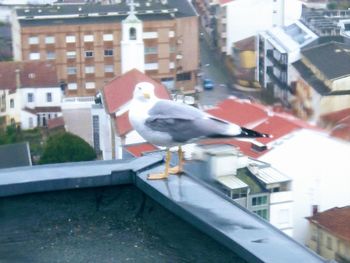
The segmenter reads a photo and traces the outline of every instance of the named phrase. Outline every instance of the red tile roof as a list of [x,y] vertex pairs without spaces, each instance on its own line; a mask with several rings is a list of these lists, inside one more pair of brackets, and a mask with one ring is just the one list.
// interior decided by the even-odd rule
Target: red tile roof
[[27,61],[25,62],[0,62],[0,89],[5,89],[14,90],[16,87],[16,70],[19,70],[20,76],[20,87],[31,87],[35,88],[46,87],[58,87],[58,81],[56,69],[54,62],[34,61]]
[[165,87],[160,83],[154,80],[136,69],[133,69],[120,76],[115,78],[108,83],[103,89],[104,93],[104,98],[106,103],[107,109],[109,113],[113,113],[132,99],[132,97],[135,85],[140,82],[148,82],[152,83],[155,87],[155,93],[159,98],[168,99],[171,97]]
[[336,207],[316,214],[312,216],[307,218],[311,222],[323,228],[329,232],[345,240],[350,241],[350,206],[340,208]]
[[124,146],[125,149],[134,156],[136,157],[140,157],[141,156],[145,153],[147,152],[151,152],[159,149],[155,146],[151,144],[147,143],[138,143],[140,144],[136,144],[128,145]]
[[341,110],[325,114],[323,114],[320,118],[324,121],[335,124],[335,123],[339,123],[342,120],[347,117],[350,117],[350,108],[346,108],[346,109]]
[[225,4],[233,1],[235,0],[219,0],[220,4]]
[[48,120],[47,125],[48,129],[53,129],[61,127],[64,127],[65,123],[63,117],[56,117],[58,118],[50,119]]
[[[240,99],[229,98],[220,103],[217,108],[208,110],[207,112],[212,115],[221,119],[264,133],[273,135],[273,138],[257,138],[256,141],[265,144],[272,142],[279,138],[288,134],[294,131],[302,128],[317,129],[305,122],[287,113],[274,112],[270,107]],[[235,139],[221,139],[219,140],[215,140],[203,141],[203,143],[224,143],[233,145],[239,147],[242,152],[250,157],[257,158],[264,154],[269,150],[259,152],[251,148],[251,142],[237,140]]]
[[54,106],[50,107],[52,106],[48,107],[39,107],[31,108],[25,107],[23,110],[33,114],[45,112],[61,112],[61,107]]
[[115,119],[115,124],[116,130],[120,136],[123,136],[132,130],[133,130],[133,128],[129,120],[128,113],[128,111],[117,117]]
[[206,111],[217,118],[223,119],[241,126],[248,126],[258,121],[262,121],[268,117],[268,113],[269,109],[259,104],[249,102],[245,100],[233,99],[226,99],[218,104],[217,107]]
[[345,118],[338,124],[332,129],[330,135],[347,141],[350,141],[350,116],[346,118]]

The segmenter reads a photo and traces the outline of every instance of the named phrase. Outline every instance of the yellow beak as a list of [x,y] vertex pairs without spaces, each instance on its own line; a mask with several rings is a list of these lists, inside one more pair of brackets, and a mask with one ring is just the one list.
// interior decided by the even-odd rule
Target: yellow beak
[[148,93],[143,93],[144,98],[149,99],[150,99],[150,94]]

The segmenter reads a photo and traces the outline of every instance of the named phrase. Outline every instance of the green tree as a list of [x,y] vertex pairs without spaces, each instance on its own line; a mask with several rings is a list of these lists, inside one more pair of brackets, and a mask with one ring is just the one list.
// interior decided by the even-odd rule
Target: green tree
[[56,134],[49,137],[44,148],[44,152],[40,159],[40,164],[59,163],[68,162],[87,161],[96,159],[96,155],[93,149],[89,144],[79,137],[75,135],[68,132],[61,132]]

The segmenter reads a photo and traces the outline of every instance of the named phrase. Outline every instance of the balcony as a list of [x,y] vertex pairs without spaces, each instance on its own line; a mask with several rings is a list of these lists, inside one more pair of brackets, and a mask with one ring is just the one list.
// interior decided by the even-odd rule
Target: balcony
[[269,59],[274,65],[275,66],[281,70],[285,70],[287,69],[287,65],[283,60],[282,58],[283,54],[282,54],[280,59],[279,60],[275,58],[273,54],[273,50],[268,50],[267,52],[267,56]]
[[221,38],[226,38],[227,37],[227,33],[226,32],[222,32],[221,34]]
[[284,82],[280,79],[274,75],[273,71],[273,67],[269,66],[268,68],[267,66],[267,74],[274,84],[277,84],[280,88],[284,90],[289,90],[290,92],[290,87]]

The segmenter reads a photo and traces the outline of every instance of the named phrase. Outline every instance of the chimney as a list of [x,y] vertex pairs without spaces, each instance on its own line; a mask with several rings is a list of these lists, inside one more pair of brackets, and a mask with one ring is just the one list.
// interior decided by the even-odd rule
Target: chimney
[[312,216],[316,215],[318,212],[318,205],[312,205]]
[[16,89],[19,89],[21,87],[20,74],[20,69],[17,68],[15,71],[16,77],[15,75],[16,81]]

